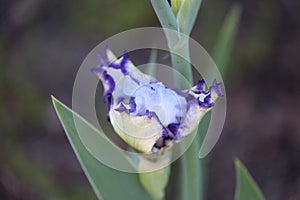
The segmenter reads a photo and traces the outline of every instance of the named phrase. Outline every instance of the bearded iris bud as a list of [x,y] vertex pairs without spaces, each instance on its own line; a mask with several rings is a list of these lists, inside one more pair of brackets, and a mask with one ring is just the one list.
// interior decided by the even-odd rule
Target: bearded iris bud
[[169,89],[161,82],[150,76],[143,73],[133,65],[126,52],[121,58],[117,58],[108,48],[106,52],[107,59],[105,61],[99,54],[98,65],[90,70],[100,78],[104,87],[104,92],[103,99],[108,105],[108,117],[116,133],[129,145],[142,153],[151,154],[166,148],[193,132],[197,127],[202,118],[214,105],[218,97],[223,96],[222,91],[222,85],[214,81],[211,87],[206,88],[204,80],[200,80],[197,85],[187,90]]

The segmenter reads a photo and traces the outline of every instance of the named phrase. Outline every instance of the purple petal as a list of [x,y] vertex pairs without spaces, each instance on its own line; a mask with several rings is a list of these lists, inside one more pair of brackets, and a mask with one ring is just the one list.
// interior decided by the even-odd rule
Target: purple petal
[[93,66],[90,70],[91,72],[96,74],[97,75],[101,77],[103,73],[105,70],[104,71],[103,66],[107,65],[106,64],[101,55],[99,53],[98,56],[98,66],[94,67]]
[[205,86],[205,82],[203,78],[202,80],[199,80],[197,84],[197,88],[200,92],[204,91]]
[[162,137],[167,138],[169,135],[169,133],[166,128],[163,127]]
[[126,98],[122,96],[123,97],[119,97],[115,100],[114,104],[118,105],[119,104]]
[[179,130],[180,123],[172,123],[168,125],[168,129],[172,132],[175,137],[177,134],[178,128]]
[[123,74],[128,74],[127,68],[126,65],[128,63],[129,59],[128,53],[125,51],[124,52],[122,59],[120,68]]
[[106,64],[104,60],[101,55],[102,54],[98,54],[98,62],[100,66],[100,67],[105,66],[106,66]]
[[218,83],[216,82],[218,81],[214,80],[212,86],[209,88],[210,92],[214,92],[219,96],[224,96],[223,92],[222,91],[222,83]]
[[101,77],[104,71],[106,71],[101,67],[103,66],[96,66],[98,67],[94,67],[90,68],[90,71],[95,74]]
[[209,108],[213,106],[214,104],[214,102],[211,102],[211,95],[210,94],[205,97],[203,103],[198,97],[198,102],[201,107]]
[[115,88],[115,83],[113,79],[107,72],[108,71],[104,71],[102,74],[101,78],[102,78],[104,86],[105,89],[103,99],[105,104],[106,103],[108,99],[110,101],[109,103],[111,102],[112,94]]
[[210,91],[205,91],[205,83],[204,79],[200,80],[199,80],[197,84],[197,90],[193,90],[194,93],[197,94],[208,94],[209,92]]
[[128,110],[130,114],[131,113],[132,113],[136,111],[136,104],[134,100],[136,98],[132,97],[130,99],[129,106],[130,104],[130,109]]
[[119,112],[123,112],[127,110],[123,103],[121,103],[120,106],[115,109],[115,110]]
[[109,67],[116,69],[120,69],[123,74],[126,75],[128,74],[128,72],[126,64],[128,63],[129,59],[128,53],[125,51],[121,59],[122,59],[119,64],[119,62],[112,62],[108,64],[108,68]]

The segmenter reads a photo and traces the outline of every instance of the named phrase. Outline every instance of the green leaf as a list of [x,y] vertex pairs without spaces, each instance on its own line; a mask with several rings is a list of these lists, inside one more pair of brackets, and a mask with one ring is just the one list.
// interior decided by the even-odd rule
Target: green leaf
[[171,4],[172,10],[175,16],[176,16],[180,8],[182,1],[183,0],[171,0]]
[[169,5],[167,0],[151,0],[151,3],[161,24],[162,27],[174,30],[177,30],[177,24],[175,16],[172,11],[171,7]]
[[[114,199],[122,199],[126,200],[137,199],[144,199],[149,200],[151,199],[147,192],[143,189],[139,181],[138,175],[136,174],[122,172],[111,168],[103,164],[91,155],[82,142],[76,129],[74,121],[76,119],[76,123],[80,123],[81,128],[82,128],[88,132],[96,132],[97,130],[80,116],[70,109],[53,97],[52,98],[53,104],[60,120],[62,124],[67,136],[78,159],[82,167],[98,198],[99,199],[107,200]],[[122,159],[122,162],[129,162],[126,164],[131,165],[131,163],[125,157],[125,155],[113,147],[109,147],[113,152],[108,152],[113,154],[115,159]],[[107,142],[102,145],[112,145]],[[107,140],[103,137],[103,141]]]
[[[193,85],[193,80],[192,69],[189,60],[190,59],[188,43],[186,43],[181,49],[177,49],[172,51],[171,56],[172,65],[175,70],[174,72],[175,86],[178,88],[182,89],[186,89],[186,83],[180,81],[180,76],[179,78],[178,73],[185,78],[189,83],[189,84]],[[185,58],[181,57],[180,54],[182,55],[185,54]],[[179,55],[178,55],[175,53],[178,53]],[[182,54],[182,52],[183,52],[185,53]],[[187,60],[185,59],[186,57],[187,59]]]
[[[182,74],[186,79],[192,83],[192,72],[189,60],[186,60],[180,56],[175,54],[177,53],[185,55],[185,58],[189,58],[189,50],[187,37],[184,35],[177,34],[177,31],[181,31],[178,27],[178,19],[176,19],[175,15],[172,10],[172,9],[166,0],[151,0],[151,3],[161,24],[163,28],[170,29],[176,31],[176,34],[171,31],[165,30],[165,32],[168,42],[169,49],[171,50],[171,56],[172,64],[175,70]],[[179,88],[182,88],[183,84],[176,82],[176,86]],[[187,24],[190,24],[191,20],[187,19]],[[198,0],[192,0],[196,2],[197,5]],[[192,13],[197,16],[197,12]],[[200,0],[198,9],[200,7]],[[197,8],[196,5],[193,9]],[[182,2],[177,2],[180,3]]]
[[221,29],[215,45],[213,51],[212,56],[222,75],[225,76],[227,70],[228,62],[232,48],[236,33],[240,19],[242,7],[237,4],[235,4],[231,9],[229,13],[226,17]]
[[[200,148],[200,141],[196,139],[189,148],[179,160],[172,165],[174,168],[172,177],[177,183],[171,185],[172,188],[175,188],[176,193],[177,193],[175,198],[180,199],[198,200],[202,199],[203,194],[201,188],[202,171],[201,164],[198,158],[198,152]],[[192,86],[193,84],[192,68],[189,61],[189,44],[186,36],[182,35],[178,39],[174,38],[168,38],[169,43],[169,47],[173,52],[171,55],[172,67],[187,79]],[[189,35],[192,29],[200,7],[201,1],[199,0],[194,0],[190,1],[186,0],[180,2],[180,6],[177,13],[175,12],[176,15],[177,31],[184,34]],[[180,88],[184,89],[185,84],[181,82],[175,71],[174,75],[176,86]],[[187,61],[179,55],[185,55],[184,57],[188,59]],[[175,4],[173,0],[173,5],[178,6],[179,1]],[[174,8],[173,11],[176,11],[177,8]],[[180,53],[177,56],[176,53]]]
[[[176,172],[175,179],[178,183],[172,187],[178,188],[177,193],[178,193],[177,198],[180,199],[199,200],[203,199],[203,192],[201,188],[203,180],[202,167],[201,162],[198,157],[198,152],[200,148],[200,140],[196,138],[188,149],[174,166]],[[178,29],[176,30],[189,36],[196,20],[201,3],[201,0],[182,0],[179,8],[173,9],[173,12],[177,10],[176,17]],[[171,58],[174,69],[178,71],[181,74],[188,80],[191,85],[193,85],[193,80],[192,69],[190,65],[189,61],[175,54],[171,54]],[[189,47],[188,40],[184,39],[184,37],[181,37],[176,46],[182,46],[178,49],[173,47],[171,42],[171,48],[177,52],[184,52],[187,58],[189,58]],[[180,83],[176,76],[175,77],[176,84],[178,87],[183,89],[183,83]],[[178,0],[177,3],[178,6]]]
[[197,17],[202,1],[203,0],[182,0],[180,1],[181,3],[179,8],[178,8],[176,17],[177,21],[178,31],[187,35],[190,35]]
[[167,166],[161,169],[147,173],[143,173],[139,175],[139,176],[141,183],[145,189],[150,193],[153,198],[153,200],[160,200],[164,199],[165,195],[165,189],[168,183],[170,174],[170,165]]
[[264,196],[263,195],[251,176],[243,164],[238,160],[236,160],[235,163],[236,168],[237,184],[235,194],[235,200],[265,200]]

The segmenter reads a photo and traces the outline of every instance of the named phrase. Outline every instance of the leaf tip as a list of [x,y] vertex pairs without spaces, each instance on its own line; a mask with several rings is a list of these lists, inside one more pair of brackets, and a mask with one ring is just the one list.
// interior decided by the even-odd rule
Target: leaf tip
[[62,104],[57,98],[52,95],[51,96],[52,103],[56,112],[57,112],[57,107],[61,104]]
[[240,167],[243,166],[242,162],[237,158],[234,159],[235,167],[238,168]]
[[53,96],[55,95],[51,95],[51,99],[53,103],[57,102],[57,99]]

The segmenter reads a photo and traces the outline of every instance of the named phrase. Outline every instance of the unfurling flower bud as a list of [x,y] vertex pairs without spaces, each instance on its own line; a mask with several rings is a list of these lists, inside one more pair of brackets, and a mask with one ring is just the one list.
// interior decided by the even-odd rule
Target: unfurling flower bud
[[98,66],[91,69],[100,79],[104,87],[104,100],[108,105],[109,112],[108,117],[115,131],[124,141],[137,150],[147,154],[156,152],[167,147],[180,140],[194,131],[197,127],[204,114],[210,110],[214,105],[218,97],[222,95],[222,85],[215,81],[210,88],[206,89],[204,80],[200,80],[197,85],[188,90],[169,89],[162,83],[150,76],[143,73],[132,64],[126,51],[122,57],[118,59],[108,48],[106,51],[107,57],[106,61],[99,55],[98,62]]

